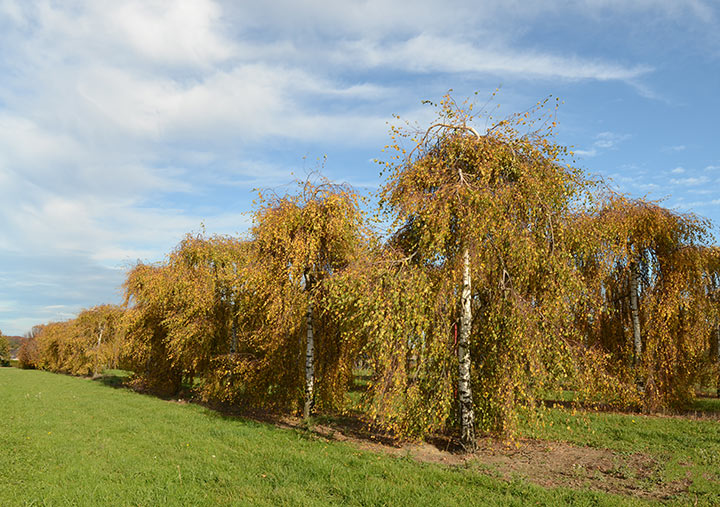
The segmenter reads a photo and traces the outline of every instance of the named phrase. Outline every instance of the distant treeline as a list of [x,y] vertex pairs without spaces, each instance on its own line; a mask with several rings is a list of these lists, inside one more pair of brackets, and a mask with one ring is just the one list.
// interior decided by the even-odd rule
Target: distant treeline
[[[135,371],[135,383],[151,390],[174,394],[187,382],[203,397],[245,407],[309,414],[345,411],[358,366],[370,378],[361,401],[366,421],[399,437],[420,437],[434,431],[457,431],[465,448],[473,448],[476,430],[512,433],[521,414],[533,412],[542,400],[562,391],[572,391],[576,401],[645,410],[680,407],[694,399],[696,388],[717,386],[720,337],[720,249],[712,245],[709,224],[698,217],[663,208],[659,204],[616,194],[572,165],[572,153],[552,141],[552,123],[538,108],[496,123],[480,135],[472,126],[471,108],[447,98],[440,103],[438,120],[422,132],[392,128],[391,157],[385,164],[377,218],[367,218],[360,198],[351,188],[314,176],[284,195],[261,191],[254,212],[254,225],[246,238],[188,235],[162,264],[138,264],[126,275],[124,305],[86,309],[75,320],[36,326],[19,353],[23,366],[88,376],[110,366]],[[391,224],[381,232],[372,227]]]

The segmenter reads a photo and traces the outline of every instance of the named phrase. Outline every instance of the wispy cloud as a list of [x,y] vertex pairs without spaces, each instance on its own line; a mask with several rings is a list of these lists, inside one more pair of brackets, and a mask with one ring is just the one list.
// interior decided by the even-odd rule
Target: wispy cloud
[[411,72],[428,73],[432,72],[463,73],[469,72],[502,75],[510,74],[524,78],[564,79],[577,80],[587,79],[631,81],[653,70],[648,66],[624,66],[613,63],[532,51],[519,51],[504,47],[480,46],[462,40],[425,34],[420,34],[404,41],[385,44],[369,41],[346,42],[333,57],[339,63],[345,62],[366,67],[382,67],[401,68]]
[[618,145],[632,136],[625,134],[621,134],[605,131],[595,135],[594,140],[590,149],[577,149],[573,150],[573,153],[582,157],[594,157],[603,151],[617,149]]
[[630,136],[626,134],[619,134],[611,132],[602,132],[596,135],[596,139],[593,145],[598,148],[603,149],[612,149],[616,148],[618,144],[630,138]]
[[675,145],[673,146],[668,146],[663,148],[663,151],[672,152],[678,152],[687,150],[685,145]]
[[670,180],[670,183],[674,185],[691,186],[695,186],[708,183],[710,179],[706,177],[690,177],[686,178],[679,178],[681,179],[674,178]]
[[690,211],[708,207],[720,205],[720,199],[714,199],[710,200],[702,200],[688,201],[680,200],[672,207],[675,207]]

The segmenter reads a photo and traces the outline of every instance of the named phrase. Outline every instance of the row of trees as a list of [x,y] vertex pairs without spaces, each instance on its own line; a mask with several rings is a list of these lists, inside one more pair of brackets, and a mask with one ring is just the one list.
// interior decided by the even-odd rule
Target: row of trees
[[101,305],[81,312],[76,318],[68,321],[56,322],[34,326],[21,346],[18,353],[18,361],[22,367],[40,368],[52,371],[84,376],[100,374],[105,368],[117,368],[120,364],[124,335],[123,327],[121,322],[124,312],[123,308],[115,305]]
[[688,403],[699,385],[716,385],[720,352],[720,250],[710,245],[709,224],[698,218],[610,192],[567,163],[568,150],[552,142],[552,125],[536,109],[500,122],[480,134],[473,126],[472,106],[447,98],[440,104],[438,120],[424,131],[392,128],[394,156],[386,163],[387,180],[380,192],[381,223],[390,224],[385,234],[371,231],[356,192],[318,177],[300,183],[297,192],[283,195],[261,193],[248,238],[188,235],[163,264],[138,264],[127,275],[124,307],[100,307],[82,312],[76,320],[39,327],[22,360],[25,364],[77,374],[89,374],[122,361],[146,388],[173,393],[185,382],[196,385],[204,397],[244,406],[304,413],[344,410],[356,367],[368,369],[371,381],[363,397],[364,414],[372,423],[400,437],[420,437],[434,431],[457,427],[464,447],[473,449],[476,429],[512,433],[520,413],[561,389],[574,390],[577,400],[652,410]]

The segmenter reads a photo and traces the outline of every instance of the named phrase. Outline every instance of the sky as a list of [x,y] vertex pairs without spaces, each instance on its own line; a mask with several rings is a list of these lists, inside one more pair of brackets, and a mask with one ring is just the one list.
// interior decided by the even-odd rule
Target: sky
[[422,101],[437,101],[450,89],[459,101],[477,92],[482,104],[498,86],[496,117],[524,110],[551,95],[564,101],[557,114],[557,141],[576,150],[576,164],[632,196],[663,200],[663,206],[700,215],[720,224],[720,2],[713,0],[610,0],[546,1],[498,0],[401,2],[388,0],[243,2],[215,0],[0,0],[0,330],[7,335],[24,334],[35,324],[71,318],[83,308],[122,301],[122,285],[127,269],[138,262],[160,262],[188,232],[242,235],[249,229],[255,188],[279,188],[319,167],[327,177],[371,193],[383,182],[376,159],[382,157],[392,115],[426,126],[435,114]]

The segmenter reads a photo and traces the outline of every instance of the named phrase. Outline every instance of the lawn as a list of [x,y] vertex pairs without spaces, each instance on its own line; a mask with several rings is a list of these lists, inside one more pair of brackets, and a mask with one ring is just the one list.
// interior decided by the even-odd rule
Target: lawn
[[[593,505],[644,504],[641,499],[580,489],[540,487],[519,477],[501,477],[477,459],[460,466],[446,466],[362,450],[349,443],[329,441],[306,431],[280,428],[273,425],[223,416],[201,406],[166,401],[91,380],[13,368],[0,368],[0,504],[5,505],[213,505],[217,504],[256,505]],[[717,471],[720,440],[717,422],[664,418],[658,422],[636,416],[630,424],[624,415],[578,414],[552,409],[547,418],[557,422],[524,430],[537,437],[571,441],[585,445],[615,448],[628,453],[641,451],[664,457],[669,464],[662,474],[691,474],[690,492],[671,500],[679,504],[697,501],[701,504],[720,502]]]
[[716,399],[700,399],[683,415],[649,415],[578,411],[566,408],[558,408],[547,410],[541,420],[525,426],[523,432],[527,437],[543,440],[568,442],[581,446],[614,450],[622,454],[642,453],[662,464],[658,478],[664,482],[687,481],[687,496],[691,502],[709,505],[720,505],[720,400]]

